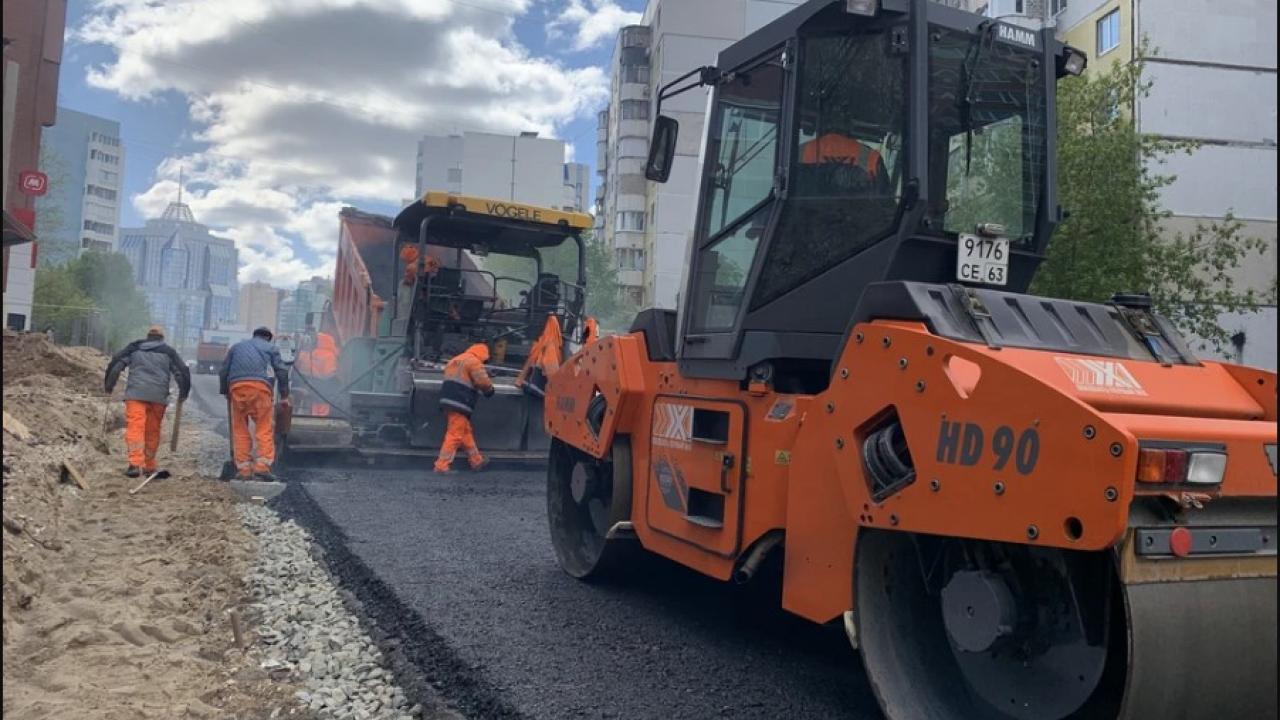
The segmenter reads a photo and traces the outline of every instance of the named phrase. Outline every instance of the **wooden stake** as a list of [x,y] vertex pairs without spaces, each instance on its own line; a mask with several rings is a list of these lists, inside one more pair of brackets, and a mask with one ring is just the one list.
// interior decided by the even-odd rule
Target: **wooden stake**
[[61,464],[61,479],[65,482],[68,476],[76,486],[83,490],[88,491],[89,489],[88,485],[80,472],[69,463],[64,460]]
[[246,646],[241,625],[240,617],[238,611],[233,609],[228,611],[235,645],[239,650],[244,650]]
[[170,444],[170,452],[176,452],[178,443],[182,415],[183,401],[179,400],[176,407]]

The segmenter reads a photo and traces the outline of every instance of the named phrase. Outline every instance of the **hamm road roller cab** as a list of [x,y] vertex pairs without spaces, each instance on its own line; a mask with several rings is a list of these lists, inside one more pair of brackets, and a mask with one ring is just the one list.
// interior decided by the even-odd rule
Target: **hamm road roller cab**
[[[1032,31],[922,0],[813,0],[721,52],[718,62],[664,88],[659,101],[696,86],[712,87],[686,286],[678,313],[650,309],[637,316],[630,334],[604,338],[580,350],[549,379],[545,413],[551,441],[547,507],[555,550],[563,570],[584,580],[627,568],[627,551],[640,546],[720,580],[747,581],[771,551],[783,557],[783,607],[816,623],[842,622],[886,715],[893,720],[1274,717],[1276,710],[1276,374],[1197,358],[1142,294],[1117,295],[1108,303],[1074,302],[1025,294],[1061,213],[1055,194],[1055,83],[1083,69],[1084,57],[1043,30]],[[659,116],[646,175],[661,182],[670,171],[679,126]]]
[[[488,371],[495,381],[495,394],[479,403],[471,419],[485,455],[497,460],[544,462],[549,441],[543,430],[541,399],[546,375],[594,330],[594,322],[584,316],[585,276],[581,232],[590,225],[590,216],[522,204],[430,191],[388,223],[360,213],[344,217],[344,236],[334,305],[318,325],[340,343],[338,377],[320,382],[293,368],[299,398],[284,441],[289,463],[303,463],[309,455],[383,455],[434,454],[442,442],[445,416],[437,409],[445,364],[475,342],[490,346]],[[306,414],[317,402],[327,406],[327,415]],[[346,275],[363,277],[363,282],[348,282]]]

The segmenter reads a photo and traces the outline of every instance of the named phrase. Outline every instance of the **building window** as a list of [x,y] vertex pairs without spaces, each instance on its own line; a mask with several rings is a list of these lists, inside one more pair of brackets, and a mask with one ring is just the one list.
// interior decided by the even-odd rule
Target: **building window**
[[1049,6],[1050,8],[1050,16],[1055,17],[1066,11],[1068,4],[1068,0],[1050,0]]
[[109,235],[114,232],[114,226],[111,224],[103,223],[90,220],[85,220],[83,224],[83,229],[90,231]]
[[617,213],[615,230],[622,231],[643,231],[645,224],[645,216],[643,212],[639,211],[621,211]]
[[1120,10],[1116,9],[1107,14],[1097,22],[1097,55],[1102,55],[1118,46],[1120,42]]
[[99,170],[99,174],[98,177],[100,182],[114,184],[118,183],[118,173],[104,170]]
[[117,191],[112,189],[105,188],[92,184],[86,186],[86,194],[87,194],[110,201],[115,201],[117,198]]
[[623,120],[647,120],[649,117],[649,105],[648,101],[642,100],[625,100],[620,102],[621,110],[621,115]]
[[631,83],[648,84],[650,79],[649,67],[645,65],[631,65],[622,67],[623,73],[623,83]]
[[461,183],[462,179],[462,172],[461,168],[446,168],[446,180],[450,183]]

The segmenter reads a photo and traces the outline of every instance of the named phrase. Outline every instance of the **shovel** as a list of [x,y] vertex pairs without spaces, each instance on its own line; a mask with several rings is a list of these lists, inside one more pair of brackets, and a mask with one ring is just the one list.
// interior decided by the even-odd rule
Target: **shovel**
[[148,476],[138,485],[128,491],[129,495],[133,495],[137,493],[151,481],[158,478],[162,479],[170,477],[171,473],[166,470],[157,470]]
[[234,442],[230,426],[231,418],[231,404],[229,394],[226,403],[227,412],[229,452],[230,456],[228,460],[224,462],[219,478],[222,481],[229,481],[237,476],[237,469],[234,458]]

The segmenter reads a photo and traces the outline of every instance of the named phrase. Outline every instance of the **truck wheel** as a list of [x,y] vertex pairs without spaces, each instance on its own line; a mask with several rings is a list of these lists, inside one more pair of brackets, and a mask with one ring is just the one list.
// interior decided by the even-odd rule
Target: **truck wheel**
[[627,438],[616,438],[608,460],[598,460],[554,437],[551,443],[548,467],[548,517],[553,545],[561,568],[572,577],[586,581],[603,579],[620,571],[627,563],[628,556],[635,552],[638,545],[631,537],[629,524],[631,499],[630,446]]

